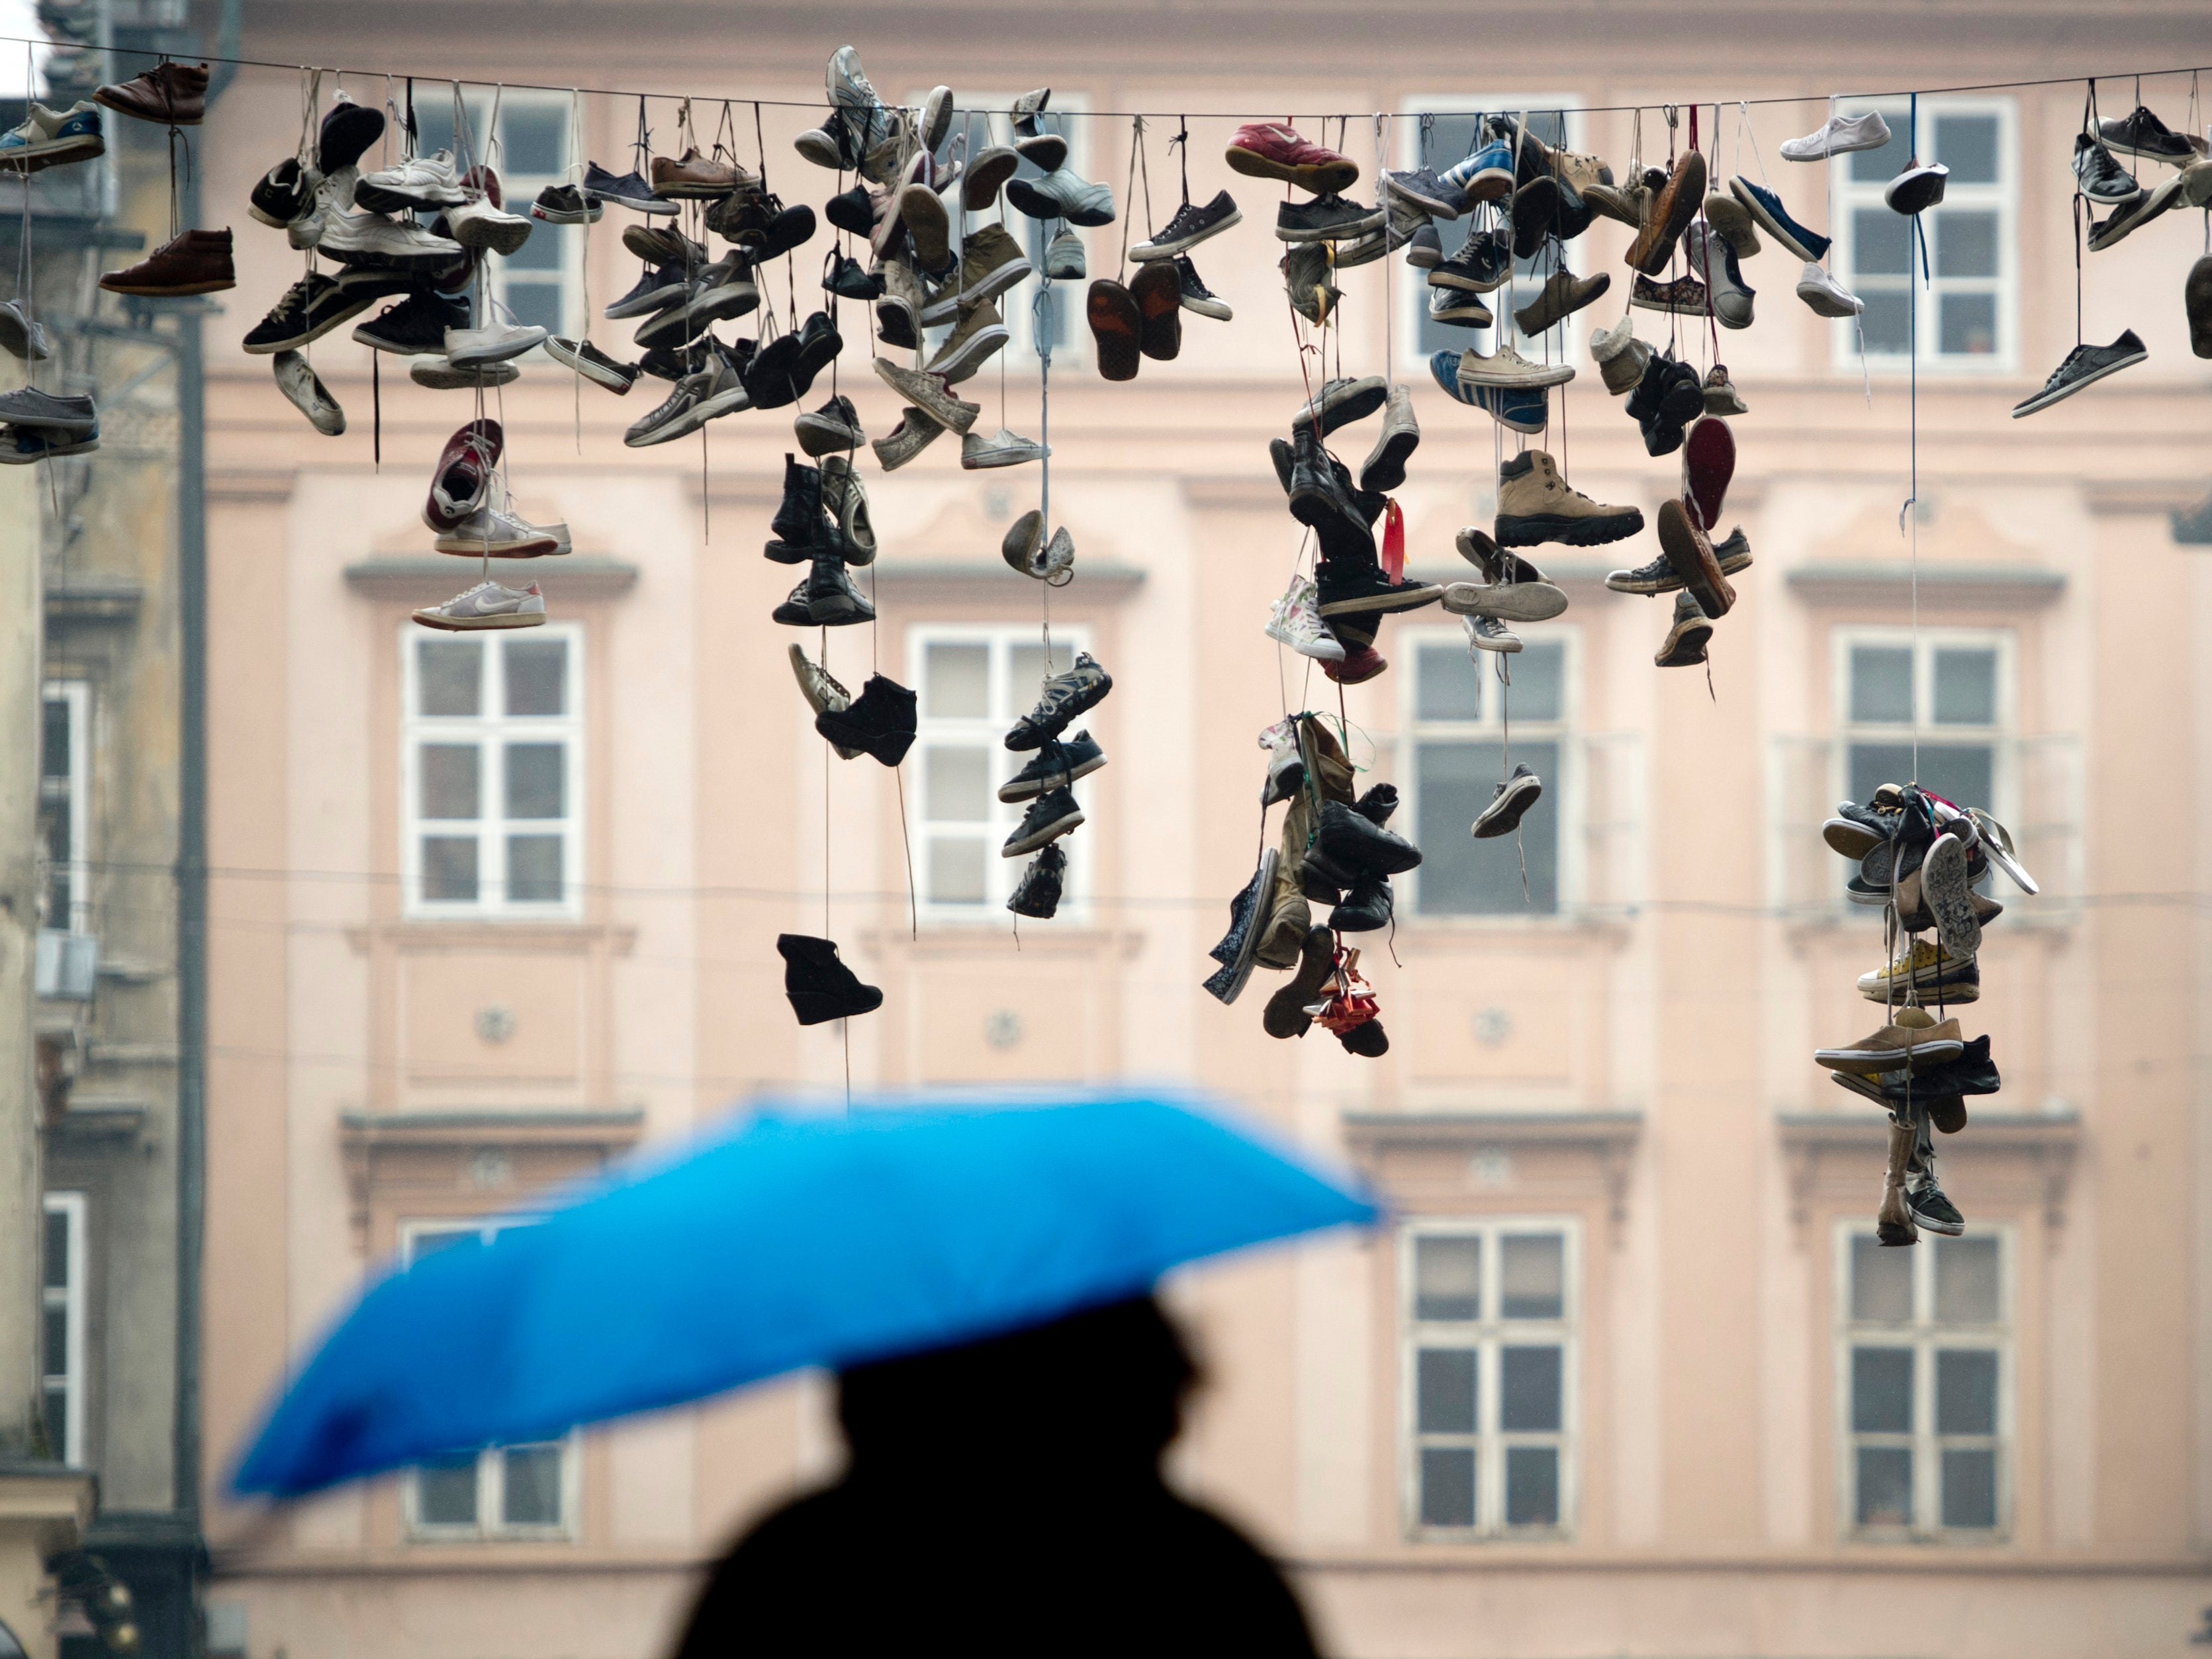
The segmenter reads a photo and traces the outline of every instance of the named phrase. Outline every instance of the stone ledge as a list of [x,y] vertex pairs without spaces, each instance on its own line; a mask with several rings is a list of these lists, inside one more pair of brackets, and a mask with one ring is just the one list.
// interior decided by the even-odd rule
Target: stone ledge
[[[345,583],[354,591],[377,598],[428,602],[473,586],[481,566],[474,556],[434,556],[373,558],[350,563],[343,569]],[[569,556],[550,558],[493,561],[495,578],[526,570],[528,580],[548,580],[556,594],[615,595],[629,591],[639,580],[640,568],[627,562],[600,556]]]
[[[2065,591],[2069,580],[2065,573],[2046,568],[2014,565],[1966,566],[1923,564],[1917,574],[1918,593],[1923,603],[1942,605],[1979,605],[2038,606],[2054,603]],[[1814,603],[1840,603],[1867,599],[1891,602],[1912,590],[1915,576],[1911,565],[1885,561],[1869,564],[1822,562],[1796,566],[1785,574],[1786,586]]]

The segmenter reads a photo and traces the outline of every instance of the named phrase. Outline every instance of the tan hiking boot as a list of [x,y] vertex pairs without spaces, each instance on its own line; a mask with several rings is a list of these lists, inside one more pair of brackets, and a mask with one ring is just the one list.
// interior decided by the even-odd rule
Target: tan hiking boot
[[1916,1244],[1918,1232],[1906,1202],[1905,1181],[1907,1168],[1917,1137],[1913,1127],[1891,1121],[1882,1194],[1877,1214],[1877,1237],[1881,1244],[1896,1246]]
[[1567,485],[1549,453],[1532,449],[1508,462],[1500,469],[1495,536],[1501,547],[1525,546],[1548,541],[1573,545],[1597,545],[1616,541],[1641,532],[1645,523],[1639,507],[1601,504]]
[[1623,185],[1596,184],[1577,188],[1584,203],[1596,213],[1641,231],[1649,216],[1655,192],[1639,179]]
[[1568,270],[1557,271],[1545,282],[1535,298],[1515,312],[1515,319],[1524,335],[1534,337],[1601,296],[1610,287],[1610,275],[1601,271],[1588,276],[1577,276]]

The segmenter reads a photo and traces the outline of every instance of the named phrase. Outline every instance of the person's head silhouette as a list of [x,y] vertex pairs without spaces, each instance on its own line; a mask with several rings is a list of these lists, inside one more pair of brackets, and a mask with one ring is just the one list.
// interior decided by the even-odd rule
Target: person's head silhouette
[[1160,1457],[1181,1428],[1182,1402],[1198,1374],[1180,1335],[1154,1299],[1144,1296],[981,1341],[852,1367],[839,1375],[839,1413],[851,1455],[848,1471],[834,1486],[788,1504],[757,1524],[714,1570],[694,1612],[679,1659],[720,1659],[731,1654],[889,1654],[933,1644],[968,1654],[1166,1653],[1312,1654],[1312,1643],[1297,1601],[1272,1565],[1225,1522],[1176,1496],[1160,1480]]

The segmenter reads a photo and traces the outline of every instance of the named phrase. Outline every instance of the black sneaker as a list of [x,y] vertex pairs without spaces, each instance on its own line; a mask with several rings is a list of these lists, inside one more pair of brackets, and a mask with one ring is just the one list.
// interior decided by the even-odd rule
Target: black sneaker
[[834,198],[824,206],[823,216],[833,228],[854,235],[871,236],[874,228],[872,202],[865,185],[856,182],[853,187]]
[[288,227],[304,208],[310,194],[297,158],[286,158],[274,167],[249,191],[249,211],[256,220],[279,229]]
[[2072,165],[2081,194],[2094,201],[2108,206],[2130,201],[2142,189],[2136,178],[2118,162],[2106,144],[2085,132],[2076,134]]
[[[1968,1041],[1960,1057],[1911,1074],[1909,1080],[1910,1097],[1915,1100],[1927,1095],[1989,1095],[1999,1092],[2001,1079],[1990,1055],[1990,1039],[1985,1035]],[[1902,1073],[1881,1074],[1881,1097],[1887,1102],[1902,1105],[1908,1097],[1908,1078]]]
[[798,333],[798,356],[793,374],[794,392],[793,402],[808,393],[816,377],[834,361],[842,350],[843,341],[826,313],[818,311],[810,315]]
[[581,189],[587,194],[641,213],[655,216],[674,216],[678,211],[678,204],[657,195],[635,170],[618,176],[594,163],[589,163]]
[[880,299],[885,291],[882,276],[871,273],[855,259],[848,256],[833,255],[821,285],[824,290],[838,296],[866,303]]
[[1232,320],[1233,313],[1230,305],[1206,289],[1188,255],[1177,254],[1174,258],[1179,285],[1179,303],[1182,308],[1210,319],[1224,321]]
[[759,347],[742,374],[745,389],[754,409],[769,409],[787,406],[797,401],[802,393],[798,380],[802,352],[801,334],[787,332]]
[[917,728],[917,700],[915,692],[878,674],[872,674],[859,697],[842,710],[825,710],[816,716],[817,732],[835,744],[868,753],[886,767],[897,767],[914,741]]
[[2106,346],[2078,345],[2051,375],[2041,390],[2016,405],[2012,411],[2014,419],[2036,412],[2069,396],[2100,379],[2146,360],[2146,347],[2132,330],[2126,330],[2116,341]]
[[604,215],[603,199],[574,185],[549,185],[540,191],[531,210],[531,216],[544,222],[565,225],[597,223]]
[[1512,275],[1512,258],[1509,234],[1498,229],[1479,229],[1471,232],[1460,250],[1430,270],[1426,281],[1431,286],[1458,288],[1477,292],[1489,292],[1504,286]]
[[659,313],[690,298],[690,283],[682,266],[675,264],[665,264],[646,270],[630,291],[608,305],[604,314],[610,319],[617,320]]
[[385,133],[386,118],[381,108],[358,104],[341,91],[321,122],[315,165],[325,178],[355,164]]
[[1068,785],[1103,768],[1107,763],[1101,747],[1085,730],[1067,739],[1046,743],[1036,757],[998,790],[998,799],[1009,803],[1018,802]]
[[1320,614],[1324,617],[1393,613],[1419,608],[1440,599],[1444,590],[1438,585],[1412,580],[1390,582],[1373,562],[1324,560],[1316,569]]
[[1183,202],[1163,231],[1130,250],[1131,258],[1145,261],[1173,257],[1242,222],[1241,213],[1225,189],[1203,205]]
[[2198,159],[2200,153],[2188,137],[2172,131],[2147,107],[2138,106],[2124,118],[2100,119],[2098,134],[2105,144],[2119,152],[2161,161],[2180,166]]
[[786,992],[801,1025],[811,1025],[872,1012],[880,1007],[884,995],[879,988],[863,984],[842,962],[834,940],[787,933],[778,936],[777,947],[786,962]]
[[1063,787],[1038,794],[1002,848],[1002,857],[1021,857],[1073,831],[1086,820],[1068,787]]
[[1301,202],[1285,202],[1279,207],[1276,231],[1279,239],[1286,242],[1335,241],[1382,229],[1387,217],[1387,209],[1358,204],[1333,191]]
[[[1606,587],[1615,592],[1654,596],[1681,591],[1684,579],[1662,553],[1644,567],[1613,571],[1606,578]],[[1733,575],[1751,566],[1753,559],[1747,539],[1740,528],[1733,531],[1727,540],[1714,544],[1713,550],[1723,575]]]
[[450,329],[465,329],[471,326],[471,311],[467,301],[450,298],[432,293],[419,291],[351,331],[353,339],[373,349],[400,355],[444,355],[446,332]]
[[1394,911],[1393,892],[1388,875],[1362,872],[1339,903],[1331,910],[1328,926],[1338,933],[1377,931],[1390,926]]
[[1420,849],[1354,807],[1331,799],[1322,804],[1316,844],[1328,861],[1349,870],[1383,875],[1397,874],[1418,866],[1421,861]]
[[800,447],[811,457],[854,451],[866,441],[855,407],[849,398],[837,393],[816,410],[799,415],[793,424]]
[[874,607],[852,580],[844,560],[834,550],[821,550],[815,553],[807,584],[807,604],[811,622],[819,626],[845,626],[876,620]]
[[1020,915],[1038,919],[1052,919],[1062,897],[1067,860],[1065,849],[1054,843],[1045,846],[1029,866],[1007,902],[1006,908]]
[[673,383],[696,371],[698,366],[691,362],[685,353],[665,349],[647,349],[641,358],[637,367],[639,374]]
[[1037,749],[1059,735],[1073,720],[1097,704],[1112,690],[1112,677],[1086,652],[1079,652],[1072,669],[1045,680],[1036,709],[1016,723],[1005,737],[1005,747],[1017,752]]
[[318,338],[366,310],[374,301],[372,295],[358,295],[341,288],[333,279],[312,272],[293,285],[266,317],[245,336],[242,348],[248,353],[260,355],[295,349]]
[[674,301],[661,307],[638,326],[632,337],[640,349],[680,349],[707,333],[711,325],[709,319],[693,314],[690,303],[706,291],[703,283],[696,280],[678,284],[674,290]]
[[1480,840],[1510,834],[1517,829],[1525,812],[1540,799],[1543,789],[1540,780],[1525,763],[1517,763],[1510,778],[1497,786],[1493,801],[1471,825],[1473,836]]
[[1905,1185],[1905,1202],[1915,1223],[1922,1229],[1944,1236],[1957,1237],[1966,1232],[1966,1220],[1939,1186],[1931,1157],[1923,1153],[1923,1169],[1908,1170]]
[[[371,302],[377,299],[403,296],[427,288],[436,289],[438,285],[417,271],[404,265],[366,262],[341,267],[334,278],[340,289]],[[438,290],[451,294],[451,288]]]
[[555,336],[548,338],[543,347],[549,357],[617,395],[625,395],[631,388],[641,372],[638,365],[620,363],[606,355],[590,341]]

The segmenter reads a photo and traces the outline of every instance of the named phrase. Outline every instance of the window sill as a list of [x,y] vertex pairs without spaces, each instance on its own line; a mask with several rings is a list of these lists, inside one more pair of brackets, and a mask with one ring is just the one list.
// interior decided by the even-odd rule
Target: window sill
[[[355,592],[374,598],[421,602],[428,590],[458,581],[465,587],[479,566],[472,558],[443,555],[419,556],[382,556],[357,561],[343,568],[344,582]],[[570,555],[549,560],[502,561],[502,564],[526,568],[532,581],[550,575],[564,593],[610,597],[629,591],[639,580],[639,566],[611,557]]]

